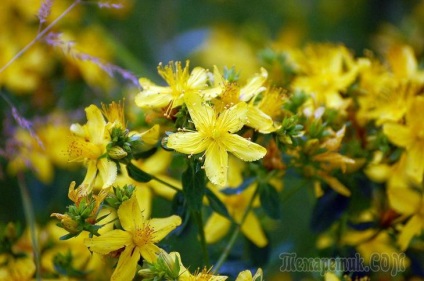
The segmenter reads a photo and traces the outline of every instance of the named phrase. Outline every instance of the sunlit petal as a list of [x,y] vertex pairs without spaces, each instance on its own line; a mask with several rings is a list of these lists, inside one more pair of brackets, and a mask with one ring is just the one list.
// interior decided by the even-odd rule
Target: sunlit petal
[[145,217],[142,214],[137,198],[133,195],[131,198],[123,202],[120,206],[118,210],[118,216],[121,224],[123,228],[127,231],[131,231],[139,228],[141,229],[145,221]]
[[206,151],[205,160],[204,167],[205,165],[205,171],[207,176],[211,182],[220,186],[224,186],[227,182],[228,160],[228,155],[226,149],[215,142],[211,142],[209,146]]
[[147,262],[152,263],[156,261],[157,257],[157,256],[160,252],[160,248],[154,244],[150,243],[151,244],[147,244],[141,248],[139,250],[142,256]]
[[239,131],[244,125],[247,121],[246,115],[248,111],[248,107],[246,103],[241,102],[224,111],[220,114],[216,122],[216,127],[224,131],[232,133]]
[[112,281],[122,281],[131,280],[133,279],[136,272],[137,266],[137,264],[140,258],[140,253],[133,247],[127,247],[120,255],[118,263],[115,270],[112,275],[111,278]]
[[152,239],[153,242],[157,242],[161,240],[173,230],[178,226],[181,224],[181,219],[179,216],[173,215],[172,216],[164,218],[154,218],[149,221],[149,223],[150,227],[154,229],[154,236]]
[[167,147],[168,147],[182,153],[189,154],[196,154],[205,151],[210,141],[207,139],[201,134],[197,132],[188,132],[184,133],[181,132],[172,134],[168,138]]
[[133,244],[132,242],[132,238],[131,234],[125,231],[116,229],[105,233],[98,237],[86,239],[84,241],[85,246],[89,247],[91,251],[101,254],[105,255],[122,248]]
[[240,159],[244,161],[255,161],[264,157],[267,152],[265,148],[242,137],[238,135],[234,134],[226,134],[222,142],[226,149]]
[[89,132],[90,141],[95,144],[100,144],[103,142],[104,132],[105,127],[106,123],[100,109],[97,106],[93,105],[88,106],[90,107],[85,108],[85,110],[87,117],[87,123],[86,125]]
[[416,212],[420,206],[421,202],[421,197],[419,193],[409,188],[388,188],[387,193],[390,205],[393,209],[401,214],[410,215]]

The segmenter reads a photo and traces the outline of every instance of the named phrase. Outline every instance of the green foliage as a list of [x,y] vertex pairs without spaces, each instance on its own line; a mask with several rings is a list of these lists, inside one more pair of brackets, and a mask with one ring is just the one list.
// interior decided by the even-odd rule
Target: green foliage
[[132,195],[135,189],[135,186],[131,184],[127,184],[122,187],[117,187],[113,186],[113,194],[108,195],[105,199],[105,203],[111,207],[117,210],[122,203],[123,202],[129,199]]
[[149,182],[151,179],[152,181],[152,176],[145,172],[140,169],[132,163],[131,162],[126,165],[127,171],[129,176],[136,181],[144,183]]

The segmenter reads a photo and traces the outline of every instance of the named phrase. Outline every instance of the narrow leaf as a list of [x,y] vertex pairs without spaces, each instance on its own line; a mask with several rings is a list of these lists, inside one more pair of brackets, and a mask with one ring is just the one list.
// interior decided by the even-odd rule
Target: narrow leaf
[[202,204],[203,197],[205,193],[206,182],[205,181],[205,173],[204,169],[196,169],[196,164],[189,160],[189,165],[186,171],[182,175],[182,179],[183,191],[185,195],[187,202],[188,208],[193,211],[200,211]]
[[127,164],[127,171],[129,176],[133,179],[138,182],[149,182],[152,178],[149,174],[141,170],[136,166],[130,162],[130,163]]
[[231,220],[232,220],[231,216],[229,214],[227,209],[225,205],[210,189],[206,188],[205,193],[206,196],[212,209],[219,214]]
[[280,203],[279,194],[275,188],[275,187],[268,183],[261,183],[259,186],[259,194],[261,205],[266,214],[271,218],[276,219],[280,219],[281,215],[281,208]]

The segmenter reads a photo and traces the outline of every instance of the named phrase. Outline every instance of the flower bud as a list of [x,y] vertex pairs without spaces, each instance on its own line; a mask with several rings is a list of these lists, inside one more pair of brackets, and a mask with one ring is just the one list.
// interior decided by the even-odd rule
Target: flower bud
[[124,149],[118,146],[114,146],[108,150],[108,154],[110,158],[117,160],[119,160],[126,157],[128,154]]

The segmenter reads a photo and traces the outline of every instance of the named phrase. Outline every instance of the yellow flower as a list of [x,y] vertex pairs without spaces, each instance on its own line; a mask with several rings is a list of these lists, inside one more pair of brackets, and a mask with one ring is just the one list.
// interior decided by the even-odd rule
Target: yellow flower
[[87,123],[82,126],[79,124],[74,124],[70,127],[74,135],[71,139],[68,150],[71,162],[84,162],[87,166],[87,172],[82,185],[86,185],[92,187],[97,177],[99,176],[101,180],[103,189],[112,185],[115,180],[117,173],[117,167],[115,163],[102,156],[106,153],[106,147],[110,140],[110,134],[107,129],[107,124],[99,108],[94,105],[91,105],[85,109],[87,117]]
[[421,193],[410,188],[403,186],[393,186],[389,187],[387,191],[390,204],[393,209],[397,212],[406,216],[411,216],[401,230],[398,239],[398,243],[402,251],[406,250],[410,242],[413,237],[421,234],[424,227],[424,194],[421,190]]
[[229,277],[225,276],[220,276],[211,274],[209,270],[205,268],[203,269],[193,274],[192,274],[187,271],[185,271],[186,273],[181,275],[178,280],[181,281],[224,281]]
[[265,148],[234,133],[241,129],[245,123],[247,110],[247,106],[243,101],[219,113],[215,112],[213,108],[206,104],[196,95],[186,96],[186,104],[192,120],[197,130],[192,132],[178,132],[169,136],[167,146],[179,152],[192,155],[205,151],[205,161],[204,166],[206,174],[211,182],[220,186],[225,186],[227,180],[228,160],[228,151],[237,157],[244,161],[255,161],[265,156],[266,152]]
[[84,240],[85,244],[92,251],[104,255],[110,254],[112,252],[123,249],[121,253],[115,270],[112,276],[111,280],[130,280],[134,277],[139,259],[143,257],[147,262],[152,263],[156,260],[157,256],[161,250],[156,244],[181,223],[181,218],[175,215],[165,218],[146,219],[142,213],[138,202],[136,196],[132,196],[129,200],[123,202],[118,210],[118,216],[123,229],[118,229],[112,230],[100,236]]
[[292,84],[293,89],[305,91],[311,98],[312,107],[316,108],[320,106],[325,106],[336,109],[345,109],[349,102],[342,97],[341,92],[346,90],[355,80],[359,69],[363,65],[363,61],[356,62],[350,52],[344,46],[340,46],[328,44],[317,44],[315,45],[309,45],[305,48],[303,60],[300,61],[300,69],[301,75],[297,76]]
[[247,118],[246,125],[255,129],[263,133],[269,133],[272,129],[273,122],[272,118],[263,112],[257,104],[256,99],[260,94],[266,90],[264,83],[266,82],[268,75],[267,71],[263,68],[260,69],[260,73],[255,74],[247,81],[245,85],[241,87],[235,82],[231,82],[224,80],[222,75],[216,66],[214,66],[214,87],[206,90],[202,91],[202,96],[207,100],[214,98],[216,98],[212,101],[217,112],[220,112],[240,102],[245,102],[248,104],[246,116]]
[[135,98],[135,102],[137,106],[144,108],[152,107],[153,108],[159,108],[168,107],[165,116],[169,117],[171,109],[179,106],[183,104],[185,95],[190,93],[197,92],[207,87],[207,72],[204,68],[196,67],[189,75],[189,62],[188,60],[183,70],[180,62],[170,62],[167,66],[163,67],[161,63],[158,68],[158,72],[167,83],[170,86],[166,87],[158,86],[154,84],[148,79],[142,78],[139,81],[143,89]]
[[424,168],[424,144],[424,125],[422,121],[424,118],[424,97],[418,96],[412,100],[406,115],[406,125],[395,123],[386,123],[382,129],[392,143],[400,147],[405,148],[406,152],[406,168],[407,174],[414,183],[421,184],[423,180]]
[[0,257],[0,281],[31,281],[36,270],[36,267],[32,258],[30,257],[25,257],[15,258],[9,255],[3,254]]
[[236,281],[262,281],[263,279],[263,273],[261,268],[260,267],[252,278],[252,274],[250,270],[247,270],[240,272],[236,279]]

